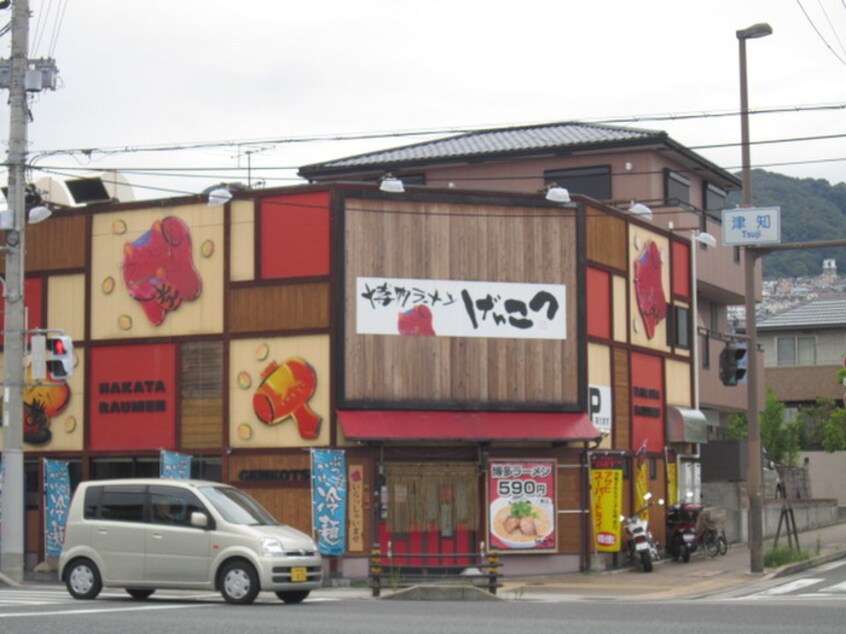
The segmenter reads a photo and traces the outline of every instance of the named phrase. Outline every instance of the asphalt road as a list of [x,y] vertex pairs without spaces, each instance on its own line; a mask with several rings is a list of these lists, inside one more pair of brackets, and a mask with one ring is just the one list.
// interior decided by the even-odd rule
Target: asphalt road
[[0,632],[6,634],[27,633],[85,634],[105,633],[152,634],[162,632],[196,633],[200,634],[269,632],[291,634],[478,634],[510,634],[528,632],[659,634],[699,633],[792,634],[843,632],[846,619],[846,592],[834,600],[768,601],[754,595],[693,601],[668,601],[654,602],[615,600],[541,602],[526,600],[508,600],[492,602],[416,601],[379,601],[364,599],[333,599],[330,591],[300,605],[286,605],[266,594],[253,606],[229,606],[213,595],[164,595],[142,602],[129,600],[119,593],[105,593],[102,599],[88,602],[72,601],[57,588],[46,594],[11,590],[0,592]]

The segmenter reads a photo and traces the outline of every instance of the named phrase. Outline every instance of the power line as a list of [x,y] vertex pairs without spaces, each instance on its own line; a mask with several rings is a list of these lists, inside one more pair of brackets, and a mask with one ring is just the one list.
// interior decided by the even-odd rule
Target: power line
[[819,30],[802,4],[801,0],[796,0],[801,10],[809,23],[819,38],[831,52],[842,64],[846,65],[846,61],[834,50]]
[[[529,127],[537,125],[546,125],[550,122],[503,126],[469,126],[396,131],[381,131],[357,133],[333,133],[244,140],[222,140],[150,145],[76,148],[45,150],[36,153],[37,158],[60,155],[81,155],[91,158],[95,153],[101,155],[168,152],[262,145],[284,145],[302,143],[337,141],[352,141],[376,139],[417,137],[492,131],[517,127]],[[674,114],[632,115],[597,118],[573,119],[574,123],[581,122],[599,124],[637,123],[652,121],[675,121],[736,116],[740,115],[739,109],[723,111],[682,113]],[[820,104],[783,106],[750,110],[749,115],[791,113],[846,109],[846,103]]]

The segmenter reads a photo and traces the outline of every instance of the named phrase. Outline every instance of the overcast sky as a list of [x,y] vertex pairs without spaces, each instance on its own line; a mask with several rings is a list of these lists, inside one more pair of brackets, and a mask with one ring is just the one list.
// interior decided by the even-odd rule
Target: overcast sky
[[[556,0],[429,0],[423,3],[398,0],[144,0],[31,0],[30,57],[53,56],[60,71],[59,88],[36,96],[29,133],[31,158],[37,166],[60,170],[125,169],[139,199],[195,192],[219,181],[247,181],[248,173],[224,170],[251,165],[250,179],[266,179],[268,186],[293,183],[294,170],[263,172],[262,167],[292,167],[378,148],[417,142],[421,137],[327,142],[271,143],[275,140],[360,133],[444,130],[570,120],[592,121],[638,115],[725,114],[739,110],[738,29],[768,21],[774,34],[748,43],[750,109],[846,104],[846,0],[594,0],[587,2]],[[787,175],[846,182],[846,136],[839,138],[752,146],[752,164]],[[620,124],[660,130],[734,172],[740,167],[740,121],[736,115],[660,121],[645,119]],[[846,134],[846,109],[804,110],[750,116],[752,141]],[[218,147],[147,152],[102,153],[99,149],[177,147],[200,142],[223,142]],[[41,156],[42,152],[89,147],[91,154]],[[147,175],[128,170],[173,168],[174,175]],[[0,139],[8,138],[8,106],[0,117]],[[0,42],[2,57],[9,57],[10,35]]]

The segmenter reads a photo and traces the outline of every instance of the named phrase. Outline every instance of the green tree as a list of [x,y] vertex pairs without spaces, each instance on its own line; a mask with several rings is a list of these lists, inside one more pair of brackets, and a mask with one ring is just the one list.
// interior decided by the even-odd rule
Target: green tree
[[823,440],[826,426],[833,413],[836,409],[836,404],[833,399],[825,397],[818,397],[815,404],[800,408],[799,413],[799,418],[802,422],[803,428],[803,436],[801,446],[803,450],[818,450],[823,448]]
[[748,428],[746,415],[742,413],[735,413],[730,416],[728,425],[725,432],[725,438],[728,440],[745,440],[748,435]]
[[789,465],[795,465],[800,449],[801,424],[798,420],[790,423],[785,422],[785,406],[777,397],[772,389],[768,387],[764,410],[760,416],[760,430],[762,443],[770,459],[776,464]]
[[822,448],[826,451],[831,453],[837,451],[841,451],[846,450],[846,409],[837,409],[831,415],[824,427],[824,431],[822,443]]

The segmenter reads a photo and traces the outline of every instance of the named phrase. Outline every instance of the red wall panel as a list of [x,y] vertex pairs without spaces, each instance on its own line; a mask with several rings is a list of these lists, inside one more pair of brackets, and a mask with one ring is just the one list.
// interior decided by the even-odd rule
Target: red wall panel
[[95,450],[120,450],[173,449],[175,445],[176,346],[172,344],[158,344],[91,348],[90,417],[90,449]]
[[636,451],[646,442],[648,452],[663,451],[665,442],[664,395],[663,359],[658,356],[640,353],[631,353],[632,397],[632,450]]
[[303,194],[279,196],[262,199],[260,210],[260,279],[294,278],[329,275],[329,205],[330,197],[327,191]]
[[587,267],[587,335],[611,339],[611,310],[610,273]]
[[[27,327],[30,329],[45,327],[43,299],[43,288],[44,280],[40,277],[25,279],[24,292],[25,305],[27,312]],[[5,328],[5,302],[0,300],[0,333]]]
[[690,300],[690,245],[674,240],[672,242],[672,289],[673,295],[677,295]]

